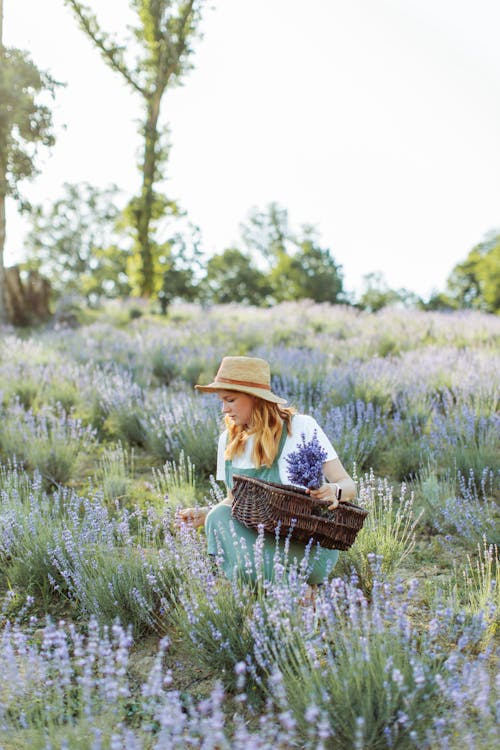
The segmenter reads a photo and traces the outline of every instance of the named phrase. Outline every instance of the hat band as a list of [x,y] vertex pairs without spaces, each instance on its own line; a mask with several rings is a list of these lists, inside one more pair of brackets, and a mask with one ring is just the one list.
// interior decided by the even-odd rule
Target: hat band
[[238,385],[256,388],[259,388],[271,391],[270,385],[248,381],[244,381],[233,379],[216,376],[216,382],[221,382]]

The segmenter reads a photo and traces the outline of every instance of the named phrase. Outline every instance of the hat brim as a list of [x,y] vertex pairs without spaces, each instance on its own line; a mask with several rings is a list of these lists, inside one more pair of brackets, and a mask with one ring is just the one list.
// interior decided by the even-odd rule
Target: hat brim
[[240,386],[236,384],[225,383],[223,384],[215,382],[205,386],[201,385],[194,385],[195,389],[205,392],[234,391],[245,393],[255,396],[269,402],[283,405],[287,403],[287,400],[280,397],[268,390],[256,387],[255,388],[244,386]]

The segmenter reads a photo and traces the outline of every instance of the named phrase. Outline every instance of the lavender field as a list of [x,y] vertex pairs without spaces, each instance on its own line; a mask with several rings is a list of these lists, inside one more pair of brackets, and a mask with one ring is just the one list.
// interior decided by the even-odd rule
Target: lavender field
[[[375,314],[306,302],[261,309],[227,306],[173,305],[167,318],[109,306],[79,327],[27,332],[3,329],[0,342],[0,675],[0,750],[56,749],[115,750],[263,750],[297,748],[312,750],[452,750],[497,748],[500,711],[498,656],[500,510],[500,318],[470,311],[450,314],[385,309]],[[210,380],[226,354],[259,356],[271,361],[274,391],[319,420],[358,485],[359,503],[371,511],[352,549],[342,554],[329,582],[320,589],[315,607],[304,605],[305,575],[301,568],[251,589],[227,581],[206,555],[204,532],[178,528],[174,517],[179,506],[210,505],[222,498],[223,487],[212,478],[221,417],[217,396],[196,394],[193,384]]]

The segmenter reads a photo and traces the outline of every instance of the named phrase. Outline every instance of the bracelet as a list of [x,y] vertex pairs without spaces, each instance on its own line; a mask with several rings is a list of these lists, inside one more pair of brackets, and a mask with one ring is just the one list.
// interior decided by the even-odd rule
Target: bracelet
[[339,485],[338,483],[332,483],[335,487],[335,499],[338,501],[340,501],[342,494],[342,489]]

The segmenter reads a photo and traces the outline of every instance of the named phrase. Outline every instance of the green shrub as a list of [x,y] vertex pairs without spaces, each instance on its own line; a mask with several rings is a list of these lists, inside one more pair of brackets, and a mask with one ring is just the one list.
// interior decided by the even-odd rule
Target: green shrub
[[133,446],[145,447],[147,439],[147,430],[144,419],[143,409],[140,406],[134,407],[125,404],[122,406],[111,409],[103,424],[103,429],[110,437]]
[[500,562],[498,545],[488,544],[485,539],[482,544],[478,544],[474,560],[471,555],[467,555],[465,565],[454,565],[454,573],[447,591],[447,598],[455,612],[463,616],[464,611],[469,618],[480,615],[484,620],[486,624],[482,645],[484,649],[500,630]]
[[189,458],[184,456],[184,452],[181,450],[178,461],[166,462],[162,470],[157,470],[153,468],[154,484],[157,495],[174,508],[179,506],[186,507],[190,507],[195,505],[197,500],[196,481],[196,472],[195,467]]
[[283,638],[275,641],[275,670],[270,681],[269,698],[297,724],[306,743],[321,721],[325,746],[332,750],[345,750],[349,748],[376,748],[380,750],[408,750],[424,746],[426,733],[433,725],[435,716],[444,703],[440,694],[439,674],[442,669],[442,661],[431,646],[421,648],[419,631],[411,627],[407,613],[408,595],[398,593],[397,588],[385,586],[378,578],[372,603],[368,606],[361,593],[350,584],[343,584],[338,578],[320,595],[317,607],[316,624],[305,637],[305,621],[301,627],[288,628]]
[[392,488],[386,479],[377,479],[372,471],[358,482],[358,494],[361,505],[369,511],[363,526],[351,548],[340,555],[335,571],[347,574],[354,569],[360,587],[366,595],[370,595],[373,584],[373,565],[370,559],[374,556],[380,559],[381,570],[384,576],[392,574],[399,570],[403,562],[411,552],[415,544],[415,530],[420,517],[415,518],[413,510],[413,493],[408,493],[404,484],[401,488],[401,494],[396,507]]
[[248,661],[248,655],[252,653],[254,640],[249,628],[248,615],[252,605],[252,600],[248,593],[231,584],[225,579],[208,579],[206,574],[201,578],[190,580],[180,593],[179,600],[174,612],[174,621],[183,635],[185,648],[197,661],[220,679],[228,691],[234,691],[237,679],[234,669],[235,663]]
[[85,616],[94,615],[100,622],[110,624],[118,620],[124,625],[130,626],[136,638],[149,633],[165,633],[171,623],[169,609],[182,577],[167,549],[143,548],[135,543],[118,547],[100,545],[84,548],[66,555],[60,552],[56,555],[60,573],[64,570],[69,591],[69,596]]
[[81,396],[77,386],[72,382],[64,380],[60,381],[56,379],[52,381],[50,385],[44,393],[44,398],[49,403],[55,406],[58,404],[62,407],[64,411],[68,413],[72,411],[76,406],[80,404]]
[[100,461],[100,468],[99,475],[102,485],[104,497],[107,501],[112,501],[123,498],[126,496],[131,487],[134,473],[134,457],[133,448],[129,453],[123,447],[121,443],[117,445],[106,449]]
[[94,435],[91,429],[83,427],[80,421],[71,418],[64,411],[45,409],[36,414],[18,408],[10,411],[4,422],[0,436],[0,449],[8,456],[14,456],[30,470],[39,470],[47,487],[66,483],[70,480],[81,452],[90,448],[94,441]]
[[27,474],[16,469],[2,470],[1,482],[2,488],[2,502],[0,518],[0,559],[3,578],[11,586],[15,586],[25,593],[41,599],[45,607],[51,607],[55,591],[64,592],[65,583],[53,562],[52,552],[61,531],[63,496],[50,497],[43,491],[41,478],[38,474],[32,479]]
[[180,369],[176,359],[162,348],[159,348],[154,350],[151,356],[151,365],[153,374],[161,385],[168,385],[179,375]]

